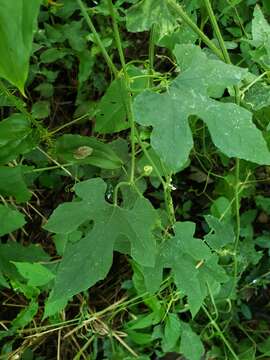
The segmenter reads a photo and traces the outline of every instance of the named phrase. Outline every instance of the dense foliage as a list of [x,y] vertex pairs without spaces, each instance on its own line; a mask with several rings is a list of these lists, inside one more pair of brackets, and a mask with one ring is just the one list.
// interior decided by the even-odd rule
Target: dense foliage
[[270,215],[269,180],[270,150],[270,6],[268,0],[100,0],[0,0],[0,201],[0,217],[1,359],[97,359],[175,359],[181,356],[188,360],[239,359],[270,359],[269,323],[270,281]]

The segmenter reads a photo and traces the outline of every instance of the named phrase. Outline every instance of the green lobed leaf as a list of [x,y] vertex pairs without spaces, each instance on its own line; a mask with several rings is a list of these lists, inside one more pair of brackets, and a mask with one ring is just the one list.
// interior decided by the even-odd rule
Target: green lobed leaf
[[2,205],[0,205],[0,236],[2,236],[10,233],[22,227],[25,223],[25,219],[23,214],[16,210],[14,210],[9,207]]
[[246,74],[246,70],[235,66],[226,64],[218,60],[208,59],[201,49],[193,45],[178,45],[175,49],[175,53],[181,72],[173,82],[168,91],[162,94],[158,94],[147,91],[140,94],[135,100],[134,104],[135,120],[140,124],[146,126],[152,126],[151,143],[152,147],[164,162],[173,172],[177,172],[185,163],[193,146],[192,134],[188,121],[189,116],[195,115],[202,119],[207,125],[214,144],[229,157],[236,157],[260,164],[270,164],[270,154],[265,141],[261,133],[252,122],[252,114],[245,109],[231,103],[223,103],[213,99],[209,96],[216,96],[221,89],[224,91],[226,87],[237,84]]
[[146,286],[149,292],[157,291],[162,280],[163,268],[171,268],[175,282],[180,292],[187,296],[190,309],[193,317],[195,316],[203,303],[210,290],[213,294],[220,288],[220,284],[227,281],[227,277],[224,270],[218,263],[218,258],[202,240],[194,238],[195,224],[191,222],[179,222],[175,224],[175,237],[168,240],[160,247],[156,262],[155,269],[145,267],[143,268],[145,278]]
[[226,245],[234,242],[235,237],[232,225],[229,223],[223,222],[218,219],[215,217],[210,215],[206,215],[205,218],[208,224],[212,231],[204,237],[205,240],[210,247],[215,250],[220,250]]
[[1,10],[0,15],[0,76],[7,80],[17,87],[24,94],[24,85],[28,75],[29,63],[29,58],[31,54],[33,37],[36,26],[39,10],[42,0],[14,0],[12,1],[0,0],[0,6]]
[[73,202],[60,205],[52,214],[44,228],[52,232],[66,234],[73,232],[86,221],[94,220],[94,226],[84,237],[74,243],[68,243],[57,273],[53,290],[46,305],[45,317],[59,311],[72,296],[87,289],[106,276],[111,266],[114,247],[116,240],[123,237],[130,242],[130,255],[141,265],[154,266],[156,247],[155,240],[152,231],[157,221],[157,216],[149,201],[143,198],[138,198],[132,209],[126,209],[107,203],[104,198],[106,189],[106,185],[102,179],[97,178],[78,183],[74,188],[76,194],[80,199]]

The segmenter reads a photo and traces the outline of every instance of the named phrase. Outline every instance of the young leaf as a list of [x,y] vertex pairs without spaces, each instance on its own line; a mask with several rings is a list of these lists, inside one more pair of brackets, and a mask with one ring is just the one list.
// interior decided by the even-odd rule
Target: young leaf
[[230,243],[233,243],[235,237],[232,225],[228,223],[220,221],[220,220],[213,216],[209,215],[208,214],[205,218],[212,231],[204,237],[205,240],[210,247],[215,250],[219,250],[226,245]]
[[6,234],[8,234],[22,227],[25,223],[24,215],[19,212],[16,210],[14,210],[9,207],[2,205],[0,205],[0,236],[2,236]]
[[216,95],[217,91],[236,84],[243,78],[246,73],[244,69],[215,60],[208,59],[201,49],[193,45],[178,45],[174,51],[179,65],[182,72],[174,81],[168,91],[163,94],[157,94],[146,91],[140,94],[135,100],[134,108],[136,121],[140,124],[146,126],[152,126],[151,143],[153,148],[160,157],[173,172],[177,172],[187,160],[193,145],[192,134],[188,122],[189,115],[195,115],[202,119],[207,125],[214,143],[219,149],[229,157],[237,157],[260,164],[270,164],[270,154],[265,141],[261,133],[252,122],[252,116],[250,112],[234,104],[219,102],[209,97]]
[[54,274],[44,266],[38,263],[18,262],[13,262],[19,272],[24,278],[28,280],[28,281],[27,285],[35,287],[42,286],[46,284],[54,278]]
[[189,324],[185,323],[186,322],[181,322],[182,332],[180,347],[180,353],[182,353],[187,359],[188,360],[199,360],[201,359],[203,354],[204,354],[204,348],[199,336],[195,333],[194,333]]
[[224,270],[218,263],[218,258],[202,240],[194,238],[195,224],[191,222],[175,223],[175,237],[166,241],[160,249],[156,261],[156,265],[154,269],[144,267],[144,272],[147,290],[151,292],[156,291],[159,287],[162,277],[163,268],[171,268],[175,282],[179,290],[188,297],[188,301],[192,315],[195,316],[207,295],[210,288],[213,293],[217,291],[222,283],[227,281],[227,277]]
[[157,216],[149,201],[143,198],[139,198],[132,209],[124,209],[108,203],[104,200],[106,185],[102,179],[98,178],[80,182],[74,187],[76,195],[82,200],[60,205],[53,213],[44,229],[57,233],[68,234],[75,230],[86,221],[94,221],[93,229],[87,233],[83,238],[74,243],[68,243],[61,263],[57,273],[54,287],[46,306],[45,314],[47,315],[60,310],[57,306],[62,306],[74,295],[82,291],[87,289],[106,276],[111,266],[115,241],[119,238],[126,238],[130,244],[130,255],[140,264],[145,265],[150,267],[154,265],[156,249],[155,240],[152,231],[157,220]]
[[24,85],[28,75],[29,59],[31,53],[33,37],[36,26],[39,10],[42,0],[14,0],[12,1],[0,0],[0,6],[1,10],[0,15],[0,76],[7,80],[17,87],[24,94]]

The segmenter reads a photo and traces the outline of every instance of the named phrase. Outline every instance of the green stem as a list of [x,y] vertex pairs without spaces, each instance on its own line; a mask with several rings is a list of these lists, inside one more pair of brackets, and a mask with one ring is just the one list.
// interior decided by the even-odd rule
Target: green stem
[[50,135],[53,135],[58,132],[66,128],[67,127],[68,127],[75,124],[80,121],[89,116],[89,114],[87,113],[83,115],[67,123],[66,123],[59,127],[51,131],[50,130]]
[[211,22],[212,26],[216,36],[223,55],[224,61],[229,64],[231,63],[231,61],[227,50],[225,44],[220,30],[214,13],[211,5],[210,0],[204,0],[205,5]]
[[154,162],[151,157],[146,147],[140,138],[140,137],[137,130],[136,129],[136,134],[137,140],[141,148],[149,162],[156,174],[162,185],[164,193],[164,203],[165,201],[166,210],[168,214],[171,225],[175,224],[175,216],[173,203],[171,195],[171,191],[169,181],[168,182],[164,181],[164,180],[162,176]]
[[234,288],[238,287],[237,286],[237,280],[238,266],[237,253],[239,245],[240,235],[241,226],[240,215],[240,201],[239,197],[240,175],[240,160],[237,158],[235,161],[235,183],[236,181],[235,188],[235,201],[236,221],[236,230],[234,248]]
[[148,76],[149,74],[148,83],[148,87],[151,88],[152,88],[153,84],[154,64],[155,52],[155,42],[154,44],[155,36],[155,24],[153,24],[151,30],[150,34],[149,53],[149,65]]
[[130,91],[130,81],[128,73],[121,41],[120,34],[116,17],[116,13],[111,0],[107,0],[108,5],[112,20],[113,26],[114,35],[122,67],[125,79],[126,87],[128,93],[127,96],[127,101],[126,105],[127,115],[129,121],[131,132],[130,136],[131,138],[131,166],[130,183],[133,184],[135,175],[135,163],[136,159],[135,148],[135,122],[133,110],[132,95]]
[[117,206],[118,196],[119,189],[123,186],[129,186],[131,185],[130,182],[124,181],[120,182],[119,182],[116,186],[114,190],[114,194],[113,199],[114,205]]
[[[211,5],[210,0],[204,0],[205,5],[212,25],[214,31],[220,46],[223,55],[223,59],[227,64],[231,64],[231,60],[228,52],[223,38],[219,27],[214,13]],[[239,87],[236,85],[234,86],[235,94],[235,102],[240,106],[241,96]]]
[[172,8],[187,25],[198,35],[201,39],[219,58],[223,60],[223,54],[215,45],[200,29],[197,25],[186,13],[183,9],[182,6],[176,3],[175,0],[167,0],[168,5]]
[[[237,157],[235,160],[235,186],[234,190],[235,196],[235,206],[236,216],[235,214],[236,222],[236,229],[234,249],[234,289],[236,289],[237,285],[238,262],[237,257],[238,246],[239,246],[241,224],[240,219],[240,199],[239,197],[240,175],[239,171],[240,167],[240,161]],[[214,13],[211,5],[210,0],[204,0],[205,5],[212,25],[214,31],[218,40],[223,56],[224,60],[227,64],[231,64],[231,60],[224,41],[219,27]],[[240,105],[241,98],[239,86],[235,84],[234,88],[235,92],[235,104]]]
[[50,166],[42,168],[38,168],[30,170],[25,172],[26,174],[30,173],[34,173],[39,172],[48,171],[58,169],[63,167],[67,168],[66,167],[74,166],[74,164],[68,163],[66,164],[61,164],[61,167],[60,165]]
[[118,71],[114,64],[113,63],[105,47],[104,46],[102,41],[97,31],[96,30],[94,25],[88,13],[84,4],[81,0],[77,0],[77,2],[86,21],[91,31],[92,32],[96,42],[98,45],[107,64],[116,79],[118,76]]
[[202,306],[202,308],[209,319],[212,325],[216,330],[217,331],[219,336],[227,347],[230,352],[235,360],[239,360],[239,358],[233,349],[229,342],[223,334],[221,330],[218,325],[212,317],[208,311],[205,306]]

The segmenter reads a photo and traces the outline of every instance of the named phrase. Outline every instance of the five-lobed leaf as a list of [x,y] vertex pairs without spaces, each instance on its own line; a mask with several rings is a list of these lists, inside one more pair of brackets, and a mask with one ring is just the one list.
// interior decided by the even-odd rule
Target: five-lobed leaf
[[162,280],[163,268],[171,268],[175,282],[180,292],[187,295],[191,313],[195,316],[209,292],[210,289],[213,294],[220,289],[220,284],[227,281],[227,277],[223,268],[218,263],[218,258],[202,240],[194,238],[195,224],[191,222],[175,223],[175,237],[168,240],[160,247],[156,261],[155,270],[148,267],[144,268],[145,281],[148,291],[152,292],[157,291]]
[[213,141],[218,148],[229,157],[236,157],[260,164],[270,164],[270,154],[265,141],[261,133],[252,122],[252,115],[249,111],[234,104],[220,102],[210,97],[216,97],[229,86],[236,85],[246,75],[246,70],[235,66],[226,64],[218,60],[209,59],[198,46],[191,45],[177,45],[174,52],[180,67],[180,73],[166,93],[158,94],[147,91],[140,94],[135,100],[134,104],[135,118],[138,123],[145,126],[152,126],[151,143],[152,147],[168,167],[174,172],[179,171],[186,161],[193,146],[193,140],[188,121],[190,115],[195,115],[202,119],[207,125]]
[[60,309],[75,294],[87,289],[106,276],[112,263],[113,252],[116,241],[123,238],[128,241],[131,255],[138,263],[150,267],[154,265],[156,250],[155,239],[152,232],[157,220],[157,216],[149,201],[142,198],[138,198],[132,209],[126,209],[107,203],[104,198],[106,189],[106,185],[102,179],[98,178],[81,182],[74,187],[76,195],[82,200],[60,205],[53,213],[44,229],[57,233],[67,234],[72,232],[85,222],[94,221],[93,229],[86,232],[85,236],[74,243],[68,243],[61,263],[57,273],[54,286],[46,307],[45,314],[49,315]]

